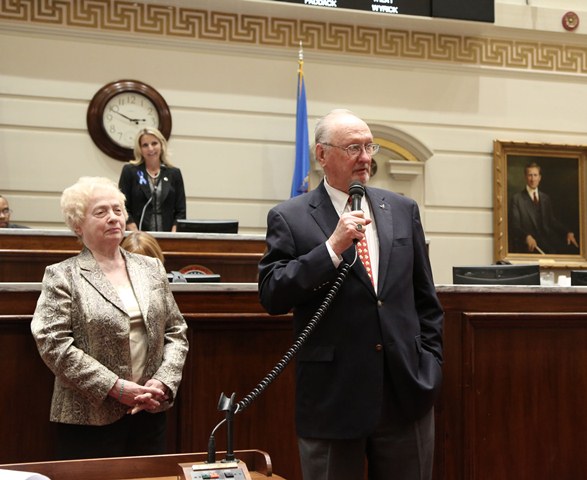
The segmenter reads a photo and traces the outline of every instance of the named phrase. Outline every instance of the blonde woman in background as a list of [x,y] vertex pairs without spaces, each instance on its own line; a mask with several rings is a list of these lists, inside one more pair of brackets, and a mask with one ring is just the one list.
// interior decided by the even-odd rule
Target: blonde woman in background
[[163,135],[157,129],[151,128],[140,129],[136,139],[134,149],[135,158],[123,167],[119,181],[119,187],[126,197],[126,207],[128,214],[127,226],[129,230],[160,231],[175,232],[177,227],[176,220],[186,218],[186,202],[184,184],[180,169],[175,167],[169,162],[167,142]]

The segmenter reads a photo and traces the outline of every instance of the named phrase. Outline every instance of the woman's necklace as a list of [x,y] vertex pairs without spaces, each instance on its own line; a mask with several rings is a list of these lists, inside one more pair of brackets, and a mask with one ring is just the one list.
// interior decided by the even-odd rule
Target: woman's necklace
[[147,168],[147,172],[149,176],[153,179],[157,179],[158,178],[160,174],[160,169],[156,174],[152,174]]
[[151,185],[152,184],[155,188],[158,184],[158,179],[160,175],[160,168],[159,170],[156,174],[152,174],[147,168],[147,171]]

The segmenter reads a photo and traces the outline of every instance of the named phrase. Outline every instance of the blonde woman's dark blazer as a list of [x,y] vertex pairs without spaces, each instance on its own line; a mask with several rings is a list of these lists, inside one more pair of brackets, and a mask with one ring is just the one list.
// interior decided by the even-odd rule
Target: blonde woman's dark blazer
[[[130,318],[116,290],[102,272],[90,251],[85,247],[79,255],[46,268],[41,294],[32,320],[31,329],[42,359],[56,376],[49,420],[56,422],[85,425],[104,425],[112,423],[126,414],[128,407],[107,395],[118,378],[130,380],[132,375],[129,341]],[[129,277],[144,319],[147,335],[147,359],[143,375],[138,383],[143,384],[153,377],[169,387],[173,399],[177,393],[188,348],[186,334],[187,326],[176,304],[163,266],[159,260],[121,250],[125,260]],[[169,408],[172,403],[166,402],[159,411]]]

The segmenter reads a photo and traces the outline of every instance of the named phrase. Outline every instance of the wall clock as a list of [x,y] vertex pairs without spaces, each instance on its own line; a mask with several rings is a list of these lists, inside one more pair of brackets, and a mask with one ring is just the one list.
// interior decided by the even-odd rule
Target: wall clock
[[113,158],[123,161],[134,159],[133,150],[136,134],[141,128],[154,127],[160,131],[167,140],[170,136],[172,123],[170,111],[165,99],[151,86],[137,80],[120,80],[108,84],[99,89],[90,101],[87,113],[87,125],[90,136],[101,151]]

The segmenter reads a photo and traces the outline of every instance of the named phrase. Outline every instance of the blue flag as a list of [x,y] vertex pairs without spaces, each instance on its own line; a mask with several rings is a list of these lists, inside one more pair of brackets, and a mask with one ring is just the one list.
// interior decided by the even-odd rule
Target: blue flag
[[304,78],[303,73],[303,63],[301,51],[300,56],[298,74],[297,105],[296,112],[296,128],[295,163],[290,197],[294,197],[307,192],[309,188],[309,171],[310,167],[309,156],[309,139],[307,115],[306,95]]

